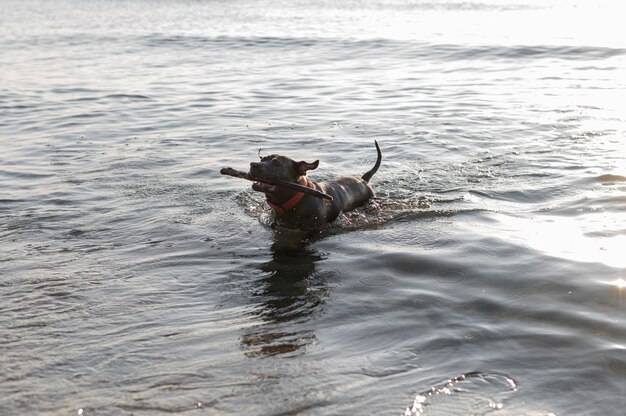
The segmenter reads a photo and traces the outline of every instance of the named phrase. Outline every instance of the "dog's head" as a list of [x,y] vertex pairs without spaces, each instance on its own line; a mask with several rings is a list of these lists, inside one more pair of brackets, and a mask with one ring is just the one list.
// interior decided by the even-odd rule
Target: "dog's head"
[[[298,162],[286,156],[273,154],[268,156],[261,157],[260,162],[254,162],[250,163],[250,174],[256,176],[268,177],[290,182],[296,182],[300,176],[305,176],[308,170],[312,170],[317,168],[320,160],[310,163],[303,161]],[[276,186],[258,182],[255,182],[252,187],[256,191],[262,192],[269,194],[276,192],[277,188]]]

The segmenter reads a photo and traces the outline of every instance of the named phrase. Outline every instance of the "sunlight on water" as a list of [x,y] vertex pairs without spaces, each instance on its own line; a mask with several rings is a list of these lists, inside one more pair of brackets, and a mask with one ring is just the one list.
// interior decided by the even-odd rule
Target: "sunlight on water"
[[564,217],[554,218],[536,216],[532,218],[506,217],[500,216],[499,218],[509,232],[518,239],[519,243],[539,251],[547,255],[576,261],[601,263],[611,267],[621,268],[626,267],[626,256],[624,256],[624,247],[626,247],[626,228],[613,235],[606,237],[595,237],[594,231],[617,226],[618,218],[607,216],[603,220],[585,221],[585,219]]
[[[614,289],[620,302],[626,302],[626,280],[623,278],[619,278],[612,281],[604,281],[600,280],[600,282],[604,284],[609,286]],[[626,345],[620,345],[618,346],[622,349],[626,348]]]
[[619,278],[621,279],[617,279],[614,281],[608,283],[611,284],[618,288],[621,292],[622,289],[626,289],[626,280]]
[[[467,3],[466,7],[454,8],[444,1],[430,3],[431,7],[414,13],[408,8],[385,19],[378,14],[372,13],[366,17],[371,36],[382,36],[403,39],[419,37],[421,33],[433,35],[442,42],[490,43],[495,41],[511,45],[534,44],[552,44],[625,47],[620,13],[615,13],[615,3],[610,1],[567,1],[525,1],[521,3],[506,1],[495,1],[483,4]],[[590,24],[590,22],[602,22],[602,24]]]

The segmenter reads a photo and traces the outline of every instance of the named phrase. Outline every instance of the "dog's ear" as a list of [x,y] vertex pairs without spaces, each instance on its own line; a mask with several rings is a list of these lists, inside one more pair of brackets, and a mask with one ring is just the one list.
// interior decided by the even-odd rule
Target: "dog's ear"
[[319,164],[319,160],[313,161],[315,162],[309,163],[304,161],[296,162],[296,169],[298,173],[298,174],[302,176],[306,174],[308,170],[313,170],[317,168]]

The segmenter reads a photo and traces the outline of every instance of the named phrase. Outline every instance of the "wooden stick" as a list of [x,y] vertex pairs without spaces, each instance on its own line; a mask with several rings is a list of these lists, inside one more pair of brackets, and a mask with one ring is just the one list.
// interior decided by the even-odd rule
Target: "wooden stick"
[[312,195],[316,197],[323,198],[332,201],[333,199],[331,195],[325,193],[296,183],[288,182],[279,179],[255,176],[245,172],[240,171],[227,167],[220,170],[220,174],[231,176],[256,182],[261,182],[294,190]]

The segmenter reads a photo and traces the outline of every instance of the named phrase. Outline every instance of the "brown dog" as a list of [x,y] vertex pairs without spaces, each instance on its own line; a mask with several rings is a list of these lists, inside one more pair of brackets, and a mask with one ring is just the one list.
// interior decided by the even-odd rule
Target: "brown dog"
[[250,175],[272,177],[286,181],[293,182],[327,193],[333,197],[332,202],[307,194],[273,185],[257,182],[252,185],[252,189],[266,194],[268,204],[274,210],[279,224],[294,227],[305,230],[316,230],[335,220],[340,212],[352,210],[366,203],[375,194],[368,183],[378,169],[382,159],[382,155],[376,140],[377,160],[373,168],[361,177],[342,177],[326,182],[316,183],[305,178],[307,171],[315,169],[319,166],[319,160],[309,163],[303,161],[297,162],[289,157],[275,154],[263,157],[260,162],[251,162],[250,167]]

